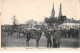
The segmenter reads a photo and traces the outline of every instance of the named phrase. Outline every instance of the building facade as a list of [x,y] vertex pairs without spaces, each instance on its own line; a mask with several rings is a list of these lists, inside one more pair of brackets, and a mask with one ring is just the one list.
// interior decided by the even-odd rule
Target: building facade
[[75,29],[79,29],[80,27],[80,23],[64,23],[58,26],[59,29],[68,29],[72,28]]

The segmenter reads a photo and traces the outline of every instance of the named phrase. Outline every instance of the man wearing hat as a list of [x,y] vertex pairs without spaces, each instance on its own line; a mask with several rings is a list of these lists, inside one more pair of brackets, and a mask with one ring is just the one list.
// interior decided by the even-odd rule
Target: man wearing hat
[[51,37],[50,30],[47,29],[45,32],[46,37],[47,41],[47,47],[51,47],[52,45]]

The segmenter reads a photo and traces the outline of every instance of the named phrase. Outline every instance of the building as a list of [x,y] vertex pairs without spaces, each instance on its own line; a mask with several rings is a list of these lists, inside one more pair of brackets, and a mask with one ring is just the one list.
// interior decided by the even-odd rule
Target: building
[[[72,28],[75,29],[79,29],[80,28],[80,24],[79,21],[77,21],[72,18],[73,19],[68,19],[64,21],[64,23],[58,26],[59,27],[55,26],[55,30],[56,28],[59,29],[68,29]],[[60,3],[59,13],[58,18],[62,16],[63,16],[62,13],[62,4]],[[56,19],[55,15],[54,4],[53,2],[53,9],[52,7],[51,17],[55,17]],[[52,26],[53,28],[53,25]]]
[[72,28],[75,29],[79,29],[80,28],[80,24],[78,23],[64,23],[58,26],[59,29],[68,29]]
[[55,17],[55,13],[54,6],[54,2],[53,4],[53,9],[52,7],[51,17]]
[[[51,17],[55,17],[55,13],[54,4],[53,2],[53,5],[51,13]],[[60,2],[60,6],[59,13],[58,17],[62,16],[62,4]]]
[[58,17],[62,16],[62,4],[60,2],[60,6],[59,13]]

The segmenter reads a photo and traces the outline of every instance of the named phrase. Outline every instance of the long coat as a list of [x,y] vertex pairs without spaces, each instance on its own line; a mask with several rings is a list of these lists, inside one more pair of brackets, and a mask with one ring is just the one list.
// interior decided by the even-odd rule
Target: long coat
[[61,43],[61,31],[56,31],[53,36],[54,41],[55,40],[53,44],[54,44],[57,43],[55,44]]

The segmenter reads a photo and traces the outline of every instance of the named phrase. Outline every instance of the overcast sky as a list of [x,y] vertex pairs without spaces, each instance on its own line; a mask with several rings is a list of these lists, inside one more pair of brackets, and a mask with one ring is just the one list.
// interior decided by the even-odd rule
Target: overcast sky
[[16,20],[17,18],[19,23],[23,23],[28,20],[32,19],[36,21],[43,21],[45,17],[49,17],[51,14],[51,12],[53,4],[54,2],[55,16],[58,16],[59,12],[59,7],[61,2],[62,4],[62,14],[67,16],[69,18],[73,18],[77,20],[80,18],[79,13],[80,6],[79,2],[80,4],[79,0],[1,0],[2,8],[1,6],[2,10],[2,14],[1,18],[2,20],[2,24],[12,24],[12,18],[15,14],[16,18]]

